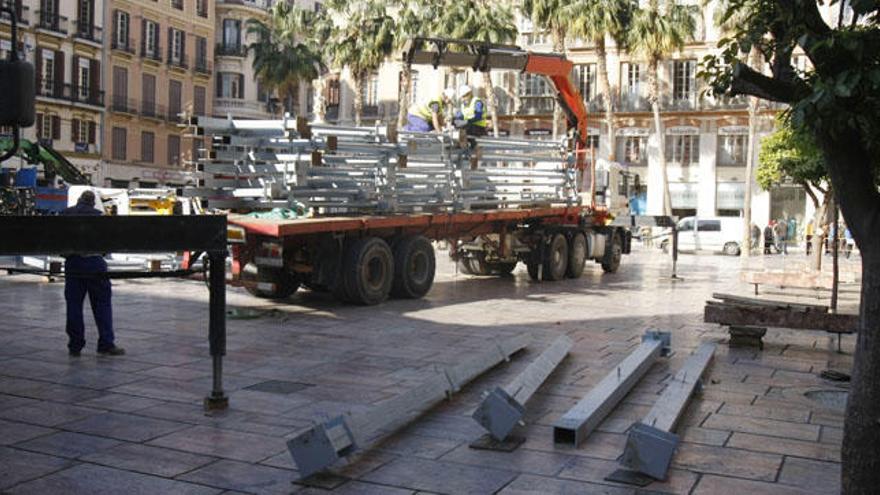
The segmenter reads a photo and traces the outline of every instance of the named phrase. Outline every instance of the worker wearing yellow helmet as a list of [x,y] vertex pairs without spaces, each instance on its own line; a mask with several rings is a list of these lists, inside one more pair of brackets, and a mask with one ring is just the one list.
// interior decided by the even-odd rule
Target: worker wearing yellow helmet
[[480,98],[474,96],[472,88],[466,84],[460,86],[458,90],[459,104],[459,109],[456,114],[454,122],[456,127],[464,129],[468,135],[481,136],[485,136],[487,132],[486,106],[484,101]]
[[455,93],[453,89],[447,88],[438,96],[429,100],[412,105],[408,111],[408,120],[403,130],[423,132],[439,131],[443,128],[444,111],[451,108]]

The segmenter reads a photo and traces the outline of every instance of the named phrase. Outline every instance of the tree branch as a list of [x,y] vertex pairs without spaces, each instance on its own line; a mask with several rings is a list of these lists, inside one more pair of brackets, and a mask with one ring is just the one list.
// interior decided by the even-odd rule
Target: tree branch
[[802,186],[810,198],[815,208],[819,208],[819,202],[818,198],[810,185],[807,181],[800,181]]
[[731,95],[750,95],[767,100],[785,103],[795,103],[805,96],[805,86],[796,83],[784,81],[766,76],[754,70],[745,64],[737,62],[733,69],[730,91]]

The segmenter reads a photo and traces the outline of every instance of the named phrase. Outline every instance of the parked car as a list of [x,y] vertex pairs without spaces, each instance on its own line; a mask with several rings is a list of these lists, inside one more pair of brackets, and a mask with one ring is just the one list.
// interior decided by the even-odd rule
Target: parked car
[[[741,249],[740,244],[743,233],[743,219],[738,217],[684,217],[678,223],[679,238],[678,247],[680,252],[711,252],[734,256],[739,255]],[[664,239],[659,246],[665,252],[669,251],[671,239]]]

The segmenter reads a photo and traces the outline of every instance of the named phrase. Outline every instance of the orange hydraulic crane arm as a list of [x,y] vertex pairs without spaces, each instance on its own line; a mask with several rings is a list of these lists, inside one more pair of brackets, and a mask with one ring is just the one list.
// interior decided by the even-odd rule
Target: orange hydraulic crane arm
[[522,72],[546,76],[550,79],[557,91],[557,99],[566,116],[569,127],[576,129],[576,160],[578,168],[583,170],[585,162],[585,154],[587,135],[587,112],[581,96],[570,78],[573,64],[562,55],[550,53],[535,53],[526,51],[515,45],[502,45],[464,40],[416,37],[410,40],[404,48],[403,61],[409,64],[426,64],[434,66],[467,67],[477,71],[502,70],[516,70]]

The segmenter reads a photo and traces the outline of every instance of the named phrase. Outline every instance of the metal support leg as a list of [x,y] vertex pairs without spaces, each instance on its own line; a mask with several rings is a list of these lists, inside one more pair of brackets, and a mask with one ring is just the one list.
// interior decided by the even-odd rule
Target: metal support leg
[[205,410],[222,410],[228,408],[228,398],[223,391],[222,380],[222,359],[226,352],[226,320],[225,265],[226,251],[213,251],[208,253],[209,263],[209,343],[212,359],[213,383],[210,395],[204,399]]

